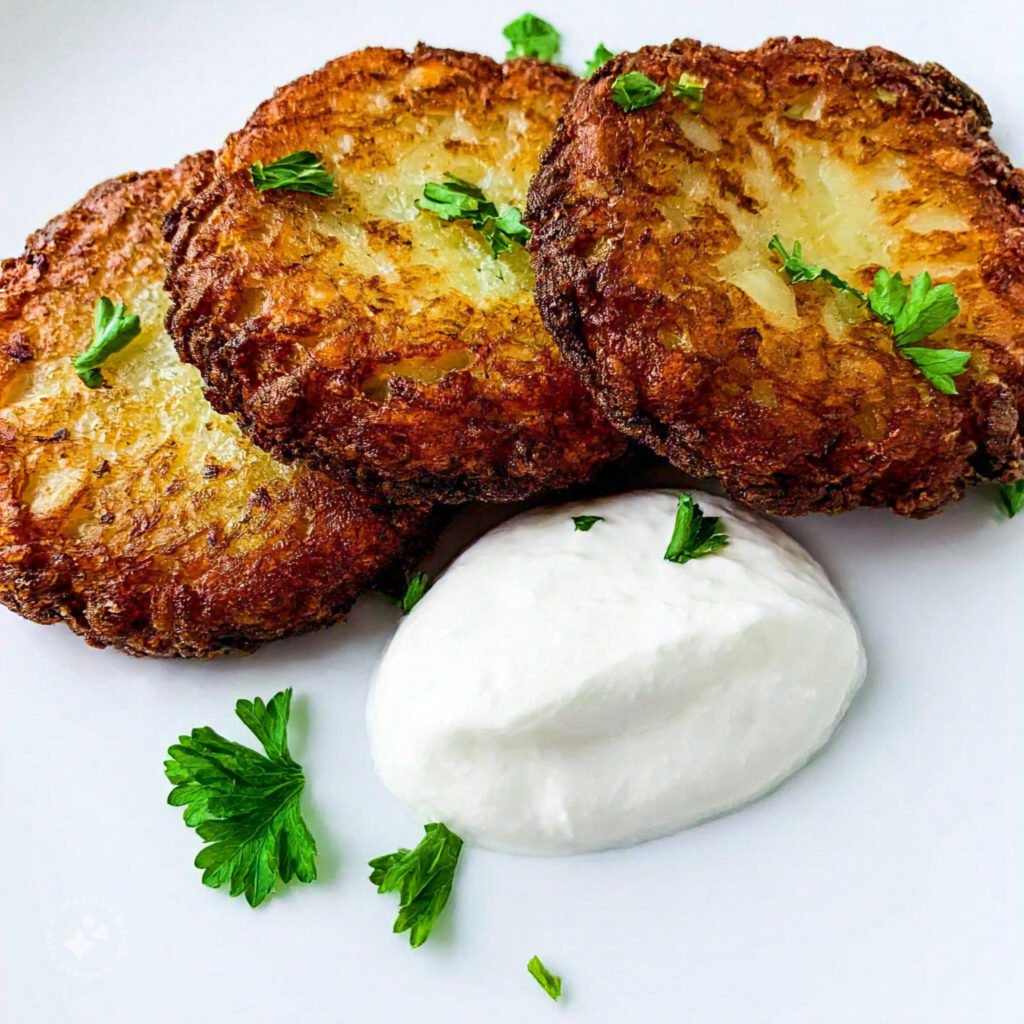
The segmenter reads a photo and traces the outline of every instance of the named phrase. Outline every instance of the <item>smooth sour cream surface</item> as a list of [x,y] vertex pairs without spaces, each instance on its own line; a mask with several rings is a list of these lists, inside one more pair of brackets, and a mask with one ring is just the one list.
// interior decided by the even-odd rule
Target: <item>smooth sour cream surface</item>
[[[539,854],[578,852],[625,845],[674,832],[765,795],[825,745],[865,676],[865,656],[856,625],[817,563],[784,532],[726,500],[691,491],[706,514],[721,516],[730,540],[725,550],[680,565],[663,559],[675,518],[677,493],[647,490],[526,512],[490,532],[463,553],[402,622],[380,665],[369,699],[368,721],[375,766],[385,784],[425,821],[440,820],[465,838],[492,848]],[[572,515],[604,516],[588,532],[574,531]]]

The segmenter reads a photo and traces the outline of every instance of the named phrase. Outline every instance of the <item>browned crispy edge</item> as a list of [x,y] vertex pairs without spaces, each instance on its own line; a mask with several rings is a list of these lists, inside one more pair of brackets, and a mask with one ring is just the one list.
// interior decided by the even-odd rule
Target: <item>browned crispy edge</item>
[[[536,274],[535,297],[543,319],[568,363],[572,365],[611,421],[625,433],[695,477],[714,477],[714,469],[699,453],[671,441],[666,425],[643,412],[639,405],[598,387],[593,357],[575,295],[586,287],[589,271],[584,260],[563,258],[559,245],[573,236],[573,226],[560,212],[572,182],[564,169],[567,149],[573,144],[572,121],[589,104],[591,90],[583,85],[568,104],[529,193],[524,220],[534,231],[529,246]],[[918,97],[918,114],[926,118],[942,114],[958,116],[972,139],[975,174],[993,184],[1009,206],[1017,212],[1024,230],[1024,176],[988,136],[993,122],[987,105],[975,91],[937,62],[918,64],[880,46],[854,52],[817,39],[775,37],[742,55],[747,58],[772,55],[800,46],[802,58],[814,50],[827,60],[845,65],[853,56],[871,61],[881,84],[889,80],[907,83]],[[973,461],[974,476],[957,482],[955,493],[921,495],[917,499],[884,493],[868,496],[857,503],[871,507],[890,506],[896,513],[922,519],[939,511],[948,501],[962,498],[967,483],[985,479],[1005,482],[1018,478],[1024,470],[1024,451],[1019,414],[1010,424],[1011,411],[994,394],[988,406],[978,410],[981,433],[1000,440],[990,446],[980,445]],[[789,500],[778,495],[767,502],[761,494],[730,488],[731,496],[769,514],[796,516],[811,512],[838,513],[853,507],[839,486],[827,489],[811,502],[801,495]],[[618,77],[636,55],[671,53],[689,55],[708,49],[727,62],[735,54],[693,39],[679,39],[666,46],[650,46],[612,58],[591,77],[591,83]],[[1024,253],[1023,229],[1011,242]],[[1010,282],[990,281],[997,288]]]
[[[353,541],[362,560],[356,565],[344,543],[318,544],[315,552],[300,554],[265,549],[255,556],[230,556],[195,580],[183,581],[171,574],[151,573],[145,563],[99,547],[90,552],[69,554],[58,539],[34,528],[27,512],[0,475],[0,529],[7,538],[0,545],[0,603],[26,618],[45,625],[63,621],[92,647],[111,646],[134,656],[211,658],[227,653],[249,653],[271,640],[316,630],[343,618],[361,593],[373,587],[396,588],[405,571],[428,552],[446,516],[442,511],[374,508],[363,498],[322,474],[303,472],[285,494],[311,512],[321,530],[330,531],[333,518],[354,510],[360,528],[373,536]],[[29,237],[23,255],[0,263],[0,318],[16,320],[36,289],[72,280],[94,258],[93,245],[102,246],[106,228],[119,224],[134,206],[151,207],[154,182],[174,195],[208,181],[213,153],[185,157],[173,170],[126,174],[95,186],[80,201]],[[0,424],[0,456],[14,465],[16,437]],[[7,350],[0,358],[22,361],[33,353]],[[143,239],[138,229],[130,229],[126,246]],[[266,493],[255,497],[264,509],[274,498]],[[352,539],[352,519],[337,537]]]

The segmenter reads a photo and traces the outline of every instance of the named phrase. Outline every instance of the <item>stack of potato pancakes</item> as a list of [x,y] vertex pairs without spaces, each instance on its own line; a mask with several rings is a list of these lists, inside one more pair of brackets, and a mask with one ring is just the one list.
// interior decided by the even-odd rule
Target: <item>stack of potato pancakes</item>
[[687,40],[610,57],[583,82],[565,67],[530,56],[507,60],[429,47],[360,50],[280,89],[217,151],[188,156],[172,169],[128,174],[101,184],[39,231],[0,272],[0,601],[35,622],[65,622],[89,642],[139,655],[215,656],[321,626],[341,618],[366,589],[398,590],[458,503],[539,500],[601,479],[628,487],[633,455],[644,447],[760,511],[786,515],[884,505],[911,517],[932,514],[977,480],[1014,481],[1024,472],[1024,175],[991,143],[985,103],[947,71],[878,49],[846,50],[817,40],[783,39],[735,53]]

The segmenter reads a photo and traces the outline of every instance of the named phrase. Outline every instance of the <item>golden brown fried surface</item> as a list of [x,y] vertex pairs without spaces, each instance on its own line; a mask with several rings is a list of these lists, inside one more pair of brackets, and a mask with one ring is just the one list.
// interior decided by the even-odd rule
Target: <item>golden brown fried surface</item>
[[[15,611],[43,624],[64,620],[94,646],[112,645],[133,654],[205,656],[252,649],[267,640],[325,625],[343,615],[360,592],[424,542],[424,517],[405,511],[393,522],[351,489],[312,471],[280,465],[246,439],[232,420],[213,411],[204,399],[197,370],[180,362],[162,326],[167,304],[162,287],[166,246],[159,232],[163,215],[194,177],[207,173],[212,156],[189,158],[172,171],[132,174],[106,182],[29,239],[22,258],[4,261],[0,270],[0,600]],[[109,387],[91,391],[80,382],[68,360],[91,340],[94,304],[101,294],[123,302],[141,318],[142,333],[101,367]]]
[[[484,56],[420,47],[414,53],[372,48],[343,57],[278,91],[220,153],[218,181],[168,219],[175,232],[168,285],[174,302],[169,325],[183,357],[201,368],[214,407],[237,412],[257,443],[287,459],[302,458],[341,478],[353,477],[403,500],[511,500],[585,480],[596,467],[624,450],[624,440],[607,424],[543,327],[532,298],[533,278],[528,256],[518,244],[495,260],[480,233],[464,222],[445,222],[413,205],[427,182],[440,182],[447,171],[478,185],[500,207],[525,205],[527,186],[576,81],[567,70],[525,59],[501,65]],[[248,170],[257,159],[267,163],[298,149],[315,151],[338,183],[333,198],[285,191],[256,192]]]
[[[787,514],[889,505],[901,514],[925,516],[962,493],[967,480],[1019,476],[1024,385],[1024,177],[990,141],[988,110],[974,93],[938,65],[919,66],[885,50],[848,51],[817,40],[779,39],[748,52],[732,53],[689,40],[619,56],[583,86],[570,104],[529,196],[539,306],[559,345],[617,425],[691,473],[719,477],[730,494],[764,511]],[[973,355],[956,397],[941,394],[894,348],[890,330],[822,281],[790,287],[766,245],[775,232],[789,245],[799,239],[808,262],[825,266],[867,292],[878,266],[953,284],[962,304],[960,317],[921,344],[965,350]],[[685,72],[707,80],[702,111],[667,92],[650,108],[625,114],[609,94],[614,79],[627,70],[639,70],[666,88]]]

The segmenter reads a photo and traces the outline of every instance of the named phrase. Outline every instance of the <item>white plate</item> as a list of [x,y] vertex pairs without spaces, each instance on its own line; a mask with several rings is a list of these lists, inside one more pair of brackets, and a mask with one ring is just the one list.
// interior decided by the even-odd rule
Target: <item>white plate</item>
[[[371,774],[363,721],[365,686],[396,619],[382,599],[364,599],[345,626],[270,647],[253,658],[208,664],[150,662],[89,649],[62,627],[38,627],[0,611],[3,950],[0,1016],[13,1024],[322,1021],[496,1024],[551,1019],[585,1022],[809,1022],[1011,1022],[1024,1015],[1019,969],[1024,955],[1021,872],[1024,794],[1021,667],[1024,662],[1024,520],[1005,521],[985,488],[936,519],[917,524],[878,511],[783,524],[822,560],[859,617],[872,659],[868,683],[827,753],[775,794],[742,812],[675,837],[622,852],[548,861],[465,851],[450,917],[426,946],[414,952],[390,930],[396,907],[366,881],[368,858],[419,839],[420,830]],[[523,10],[518,2],[427,2],[41,3],[0,2],[0,252],[15,255],[25,235],[111,173],[169,165],[186,152],[216,145],[276,86],[338,54],[369,44],[411,45],[418,39],[502,55],[501,26]],[[883,44],[918,60],[937,59],[978,89],[993,108],[998,142],[1024,161],[1024,5],[1004,3],[650,3],[541,4],[535,9],[564,31],[566,57],[578,67],[599,40],[619,49],[688,34],[735,48],[787,33],[824,36],[849,45]],[[163,755],[178,733],[203,723],[243,739],[231,707],[238,696],[269,695],[287,684],[297,691],[296,752],[309,774],[307,812],[322,849],[319,884],[294,888],[257,911],[201,885],[192,861],[198,841],[166,803]],[[565,978],[566,999],[556,1008],[525,972],[534,952]],[[80,930],[94,937],[79,959],[65,944]]]

